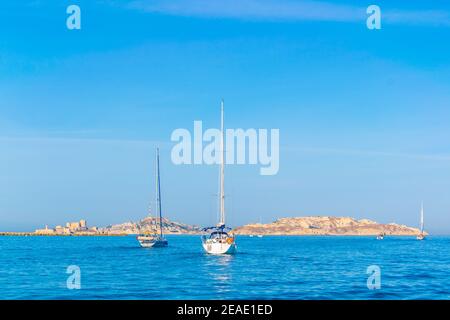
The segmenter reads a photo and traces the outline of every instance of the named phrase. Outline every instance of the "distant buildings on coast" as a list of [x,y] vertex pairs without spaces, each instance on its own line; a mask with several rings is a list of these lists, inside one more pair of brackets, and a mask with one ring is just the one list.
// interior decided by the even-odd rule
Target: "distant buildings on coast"
[[[96,226],[88,227],[86,220],[81,220],[77,222],[68,222],[63,226],[59,225],[53,228],[46,226],[42,229],[37,229],[32,233],[22,233],[29,235],[108,235],[124,235],[146,233],[156,233],[156,226],[159,225],[159,218],[147,217],[137,222],[129,222],[97,228]],[[162,225],[164,233],[169,234],[200,234],[201,227],[189,225],[171,221],[164,218],[162,220]],[[0,233],[0,235],[15,234],[22,234],[18,233]]]
[[94,226],[89,228],[87,224],[86,220],[81,220],[77,222],[69,222],[64,226],[58,225],[54,228],[50,228],[46,225],[44,229],[36,229],[34,234],[43,235],[65,235],[78,234],[83,235],[98,234],[99,232],[98,228]]

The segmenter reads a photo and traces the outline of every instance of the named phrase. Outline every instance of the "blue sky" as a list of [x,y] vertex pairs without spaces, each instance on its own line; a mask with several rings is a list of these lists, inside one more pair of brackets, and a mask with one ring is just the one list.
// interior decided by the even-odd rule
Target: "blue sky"
[[[192,128],[194,120],[201,120],[209,127],[218,127],[220,98],[225,98],[227,128],[280,128],[280,172],[275,176],[260,176],[258,166],[228,166],[226,176],[228,221],[232,226],[261,220],[266,223],[285,216],[320,215],[350,216],[417,226],[421,200],[425,203],[427,230],[436,233],[450,233],[450,125],[450,4],[446,1],[421,2],[387,1],[278,1],[272,0],[216,1],[179,0],[169,1],[35,1],[2,1],[0,10],[0,230],[29,230],[46,224],[53,225],[84,218],[93,226],[142,219],[154,194],[153,172],[154,146],[161,146],[162,186],[165,214],[173,220],[204,225],[214,223],[216,218],[217,168],[209,166],[175,166],[170,162],[171,132],[178,128]],[[367,30],[365,8],[374,2],[382,9],[382,30]],[[82,30],[66,29],[66,6],[77,3],[82,9]]]

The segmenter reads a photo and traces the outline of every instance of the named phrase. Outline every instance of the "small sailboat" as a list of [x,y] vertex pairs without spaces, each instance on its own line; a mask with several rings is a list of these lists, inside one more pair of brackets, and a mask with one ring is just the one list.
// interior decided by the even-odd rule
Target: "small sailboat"
[[424,227],[424,214],[423,201],[421,205],[420,223],[420,233],[417,237],[417,240],[425,240]]
[[230,254],[235,253],[236,249],[235,236],[226,232],[232,230],[226,227],[225,222],[225,206],[224,183],[225,152],[224,151],[224,110],[223,99],[221,105],[221,153],[220,176],[220,192],[219,196],[220,208],[220,222],[214,227],[205,228],[202,230],[211,234],[202,236],[202,246],[205,251],[210,254]]
[[[262,220],[261,215],[259,219],[259,224],[262,225]],[[257,236],[258,238],[262,238],[263,236],[263,234],[258,234]]]
[[142,247],[146,248],[157,247],[164,247],[168,245],[168,241],[164,238],[163,233],[162,217],[161,200],[160,176],[159,159],[159,148],[157,148],[156,153],[156,200],[157,210],[159,218],[159,234],[155,232],[156,233],[147,233],[138,235],[137,239]]

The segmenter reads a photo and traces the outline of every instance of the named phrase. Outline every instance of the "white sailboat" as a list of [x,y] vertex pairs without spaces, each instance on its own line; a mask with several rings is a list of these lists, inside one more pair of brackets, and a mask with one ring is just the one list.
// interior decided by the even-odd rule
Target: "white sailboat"
[[[257,236],[258,238],[262,238],[263,236],[263,234],[258,234]],[[262,225],[262,219],[260,215],[259,224]]]
[[425,239],[424,228],[424,212],[423,203],[422,201],[421,207],[420,224],[420,233],[417,237],[417,240],[423,240]]
[[163,233],[162,219],[161,198],[160,178],[159,157],[159,147],[156,150],[156,200],[157,210],[159,218],[159,233],[147,233],[138,235],[137,239],[142,247],[146,248],[157,247],[164,247],[168,245],[168,241],[164,238]]
[[235,236],[226,232],[231,230],[225,226],[225,206],[224,183],[225,152],[224,147],[224,105],[222,99],[221,106],[221,153],[220,176],[220,192],[219,196],[220,206],[220,222],[214,227],[203,228],[203,231],[207,231],[211,234],[202,236],[202,246],[205,251],[210,254],[230,254],[235,253],[236,249]]

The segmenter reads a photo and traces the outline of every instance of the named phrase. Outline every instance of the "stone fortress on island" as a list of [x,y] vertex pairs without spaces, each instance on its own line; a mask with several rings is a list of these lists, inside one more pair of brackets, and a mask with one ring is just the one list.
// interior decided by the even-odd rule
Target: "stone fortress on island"
[[78,222],[69,222],[64,226],[58,225],[54,228],[50,228],[46,225],[44,229],[38,229],[33,232],[37,235],[70,235],[74,234],[83,235],[96,235],[99,231],[97,227],[88,227],[86,220],[81,220]]
[[[86,220],[81,220],[78,222],[68,222],[63,226],[59,225],[53,228],[49,228],[47,225],[42,229],[36,229],[34,233],[22,233],[28,235],[57,236],[84,235],[88,236],[103,235],[124,235],[146,233],[155,233],[159,224],[159,218],[147,217],[137,222],[127,222],[120,224],[112,225],[102,228],[92,227],[88,227]],[[200,226],[189,225],[171,221],[167,219],[163,218],[162,223],[164,233],[169,234],[199,234],[201,230]],[[0,233],[4,235],[11,234],[23,234],[21,233]]]

